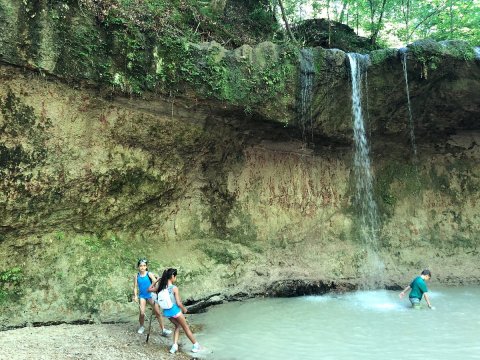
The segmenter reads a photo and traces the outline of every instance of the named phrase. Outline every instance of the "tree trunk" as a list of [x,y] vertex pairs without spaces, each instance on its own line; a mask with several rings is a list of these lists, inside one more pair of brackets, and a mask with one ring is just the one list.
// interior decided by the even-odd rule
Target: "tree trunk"
[[343,2],[341,11],[339,16],[337,20],[338,22],[343,23],[345,15],[346,12],[347,14],[347,26],[348,24],[348,0],[344,0]]
[[374,16],[374,12],[372,12],[372,26],[374,30],[371,37],[371,44],[374,45],[376,44],[376,41],[382,24],[384,12],[385,12],[385,8],[387,0],[383,0],[377,24],[376,25],[376,26],[373,25],[374,21],[373,22]]
[[330,0],[328,0],[327,3],[327,11],[328,29],[328,46],[330,49],[331,45],[331,27],[330,10]]
[[450,37],[453,37],[453,19],[454,16],[453,11],[453,0],[450,0],[450,18]]
[[358,3],[356,3],[356,30],[357,36],[359,33],[359,18],[358,7]]
[[411,9],[410,0],[402,0],[401,7],[402,5],[402,9],[405,25],[405,43],[408,43],[410,39],[410,30],[409,32],[410,24],[410,11]]
[[284,21],[287,32],[291,40],[295,43],[296,43],[296,40],[291,30],[286,16],[285,11],[282,0],[278,0],[279,8],[280,6],[283,21]]

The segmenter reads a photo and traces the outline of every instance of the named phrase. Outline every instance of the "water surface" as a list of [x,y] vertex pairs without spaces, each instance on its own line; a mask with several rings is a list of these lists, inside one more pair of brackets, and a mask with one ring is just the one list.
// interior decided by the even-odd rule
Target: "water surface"
[[195,322],[203,325],[203,331],[197,335],[203,344],[212,353],[206,358],[219,360],[318,359],[340,360],[345,359],[402,359],[443,360],[480,359],[480,287],[437,288],[429,291],[434,310],[425,309],[415,310],[410,308],[408,299],[400,300],[397,292],[384,290],[355,292],[343,295],[309,296],[293,298],[269,299],[256,299],[243,302],[234,302],[211,308],[208,312],[197,316]]

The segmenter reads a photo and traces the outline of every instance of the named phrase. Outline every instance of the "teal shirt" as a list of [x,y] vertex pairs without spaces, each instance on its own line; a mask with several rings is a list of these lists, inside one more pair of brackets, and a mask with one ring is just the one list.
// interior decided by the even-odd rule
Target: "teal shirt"
[[425,292],[429,292],[427,286],[425,282],[422,278],[421,276],[417,276],[412,282],[410,285],[411,289],[411,291],[409,295],[409,298],[417,298],[421,300]]

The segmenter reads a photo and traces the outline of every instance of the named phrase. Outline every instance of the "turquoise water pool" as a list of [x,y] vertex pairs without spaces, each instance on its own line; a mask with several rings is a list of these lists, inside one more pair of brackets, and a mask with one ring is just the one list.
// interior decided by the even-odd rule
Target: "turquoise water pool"
[[255,359],[261,360],[302,359],[330,359],[334,360],[351,359],[402,359],[443,360],[480,359],[480,287],[459,287],[453,288],[430,289],[430,297],[435,309],[411,310],[408,299],[400,300],[396,291],[362,291],[340,295],[310,296],[291,298],[270,298],[228,303],[212,308],[206,313],[197,315],[194,322],[202,325],[202,331],[197,336],[208,351],[208,359],[226,360]]

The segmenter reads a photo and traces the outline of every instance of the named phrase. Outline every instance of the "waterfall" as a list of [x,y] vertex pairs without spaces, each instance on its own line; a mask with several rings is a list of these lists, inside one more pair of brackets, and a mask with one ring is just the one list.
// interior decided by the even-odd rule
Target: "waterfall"
[[[420,192],[420,178],[418,168],[418,159],[416,141],[414,131],[414,125],[412,113],[407,72],[407,48],[401,48],[400,51],[405,83],[407,99],[409,122],[410,138],[413,151],[413,164],[414,168],[415,180],[417,185],[415,190],[413,194],[415,201],[421,201]],[[413,216],[416,216],[417,207],[418,206],[414,205],[413,210]]]
[[307,127],[313,128],[312,104],[313,88],[313,84],[315,72],[312,49],[301,49],[300,54],[300,92],[298,108],[299,106],[299,119],[302,129],[304,139],[305,137],[305,131]]
[[415,164],[417,161],[417,150],[415,137],[414,130],[414,126],[412,113],[408,81],[407,68],[407,49],[401,49],[401,53],[402,57],[401,59],[402,63],[406,89],[407,100],[409,120],[410,138],[414,156]]
[[477,60],[480,60],[480,47],[475,47],[474,50],[476,57]]
[[355,202],[360,210],[360,236],[364,246],[364,253],[365,261],[360,271],[362,277],[364,288],[371,288],[380,286],[382,273],[384,267],[382,262],[377,255],[378,247],[377,233],[379,225],[376,202],[373,197],[373,177],[371,169],[370,152],[363,119],[361,85],[362,81],[362,73],[366,73],[369,61],[368,55],[363,55],[352,53],[347,53],[351,72],[352,94],[352,108],[355,152],[354,153],[354,169],[356,184]]
[[377,206],[373,198],[373,178],[371,169],[369,144],[367,138],[364,123],[361,99],[361,90],[362,68],[366,68],[369,60],[368,56],[364,55],[349,53],[348,56],[350,64],[352,87],[352,107],[355,150],[354,157],[354,166],[356,181],[356,201],[361,210],[362,231],[364,239],[370,239],[371,245],[376,249],[376,231],[378,228]]

